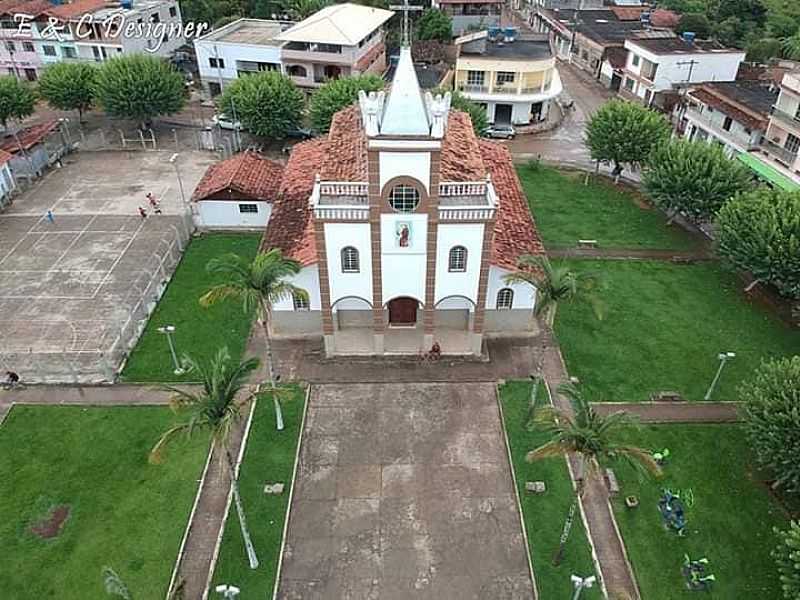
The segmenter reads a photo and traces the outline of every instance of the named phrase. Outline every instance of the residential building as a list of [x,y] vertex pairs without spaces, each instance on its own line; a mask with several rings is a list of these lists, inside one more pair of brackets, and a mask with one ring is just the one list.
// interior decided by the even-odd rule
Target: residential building
[[432,7],[440,10],[449,16],[452,21],[452,31],[455,36],[461,35],[466,32],[500,26],[502,10],[506,0],[432,0]]
[[384,36],[384,24],[395,14],[391,11],[346,3],[328,6],[276,36],[277,40],[284,43],[281,49],[281,59],[286,74],[299,86],[310,89],[318,87],[330,79],[367,73],[382,74],[386,67]]
[[60,160],[71,149],[64,125],[55,119],[47,121],[23,128],[12,135],[7,133],[0,141],[0,150],[12,155],[6,163],[14,180],[18,182],[24,179],[31,180],[41,176],[46,168]]
[[0,75],[13,75],[29,81],[35,81],[44,64],[39,47],[38,32],[35,28],[20,28],[19,23],[14,17],[18,14],[35,15],[46,9],[52,8],[52,4],[45,0],[28,0],[24,1],[6,0],[0,3]]
[[758,146],[761,142],[767,128],[771,108],[778,96],[778,91],[774,87],[758,81],[735,81],[731,82],[708,83],[689,89],[685,96],[685,103],[680,104],[677,110],[678,122],[678,133],[689,139],[702,140],[721,145],[729,156],[734,157]]
[[542,255],[544,251],[507,147],[475,136],[468,114],[450,109],[450,94],[435,97],[419,88],[409,47],[403,47],[389,92],[361,93],[358,103],[335,114],[328,136],[297,144],[291,152],[264,236],[264,248],[280,248],[283,254],[300,262],[303,269],[289,280],[308,294],[275,302],[271,319],[275,336],[323,336],[327,354],[418,354],[438,343],[445,354],[479,354],[485,334],[518,334],[535,326],[532,316],[537,291],[528,285],[507,283],[503,277],[515,269],[521,254]]
[[460,49],[456,65],[455,88],[466,96],[486,108],[488,120],[493,123],[522,125],[546,120],[552,102],[563,91],[555,60],[547,36],[537,35],[517,36],[515,32],[506,30],[503,34],[490,38],[486,31],[468,35],[456,41]]
[[196,39],[194,42],[200,78],[203,86],[210,95],[214,96],[218,94],[232,81],[243,75],[265,71],[284,71],[281,60],[281,48],[286,43],[275,38],[294,24],[290,22],[282,21],[247,19],[240,19]]
[[284,166],[262,156],[253,150],[247,150],[210,166],[198,184],[191,198],[192,210],[196,226],[201,229],[263,229],[269,220],[273,203],[277,197]]
[[669,103],[675,101],[678,90],[697,83],[734,81],[745,55],[743,50],[727,48],[715,41],[695,40],[692,35],[686,33],[683,37],[627,39],[624,47],[629,51],[619,94],[625,98],[664,108],[670,108]]
[[[779,95],[772,108],[766,132],[762,144],[750,155],[760,160],[754,167],[766,171],[765,178],[786,189],[800,190],[800,109],[800,71],[793,71],[785,74],[781,82]],[[762,165],[769,168],[765,170]]]

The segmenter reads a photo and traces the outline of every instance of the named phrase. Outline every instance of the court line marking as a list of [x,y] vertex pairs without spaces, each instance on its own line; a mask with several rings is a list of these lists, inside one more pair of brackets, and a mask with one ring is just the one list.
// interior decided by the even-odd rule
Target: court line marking
[[81,232],[77,234],[73,240],[59,257],[53,264],[53,266],[46,272],[52,272],[56,271],[56,265],[61,261],[77,242],[86,231],[93,221],[95,220],[96,216],[93,216],[86,224]]

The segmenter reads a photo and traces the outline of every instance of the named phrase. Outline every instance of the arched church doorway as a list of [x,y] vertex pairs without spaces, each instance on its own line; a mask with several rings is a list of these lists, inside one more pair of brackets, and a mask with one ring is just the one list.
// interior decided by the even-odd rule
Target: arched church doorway
[[389,326],[401,326],[412,327],[416,325],[417,319],[417,312],[419,303],[416,299],[408,297],[398,297],[388,302],[389,322]]

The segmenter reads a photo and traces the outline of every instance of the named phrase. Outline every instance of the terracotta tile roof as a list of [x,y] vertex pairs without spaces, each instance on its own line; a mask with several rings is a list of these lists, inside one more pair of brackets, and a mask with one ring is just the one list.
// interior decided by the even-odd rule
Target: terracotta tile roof
[[294,145],[288,162],[284,169],[278,198],[273,205],[270,218],[262,244],[263,249],[280,248],[285,256],[295,259],[305,266],[317,263],[317,257],[314,236],[312,212],[309,205],[309,198],[313,190],[315,175],[319,172],[328,150],[328,140],[321,138]]
[[53,4],[47,0],[5,0],[0,2],[0,15],[7,15],[22,14],[36,16],[53,7]]
[[46,11],[47,14],[62,20],[67,20],[80,17],[85,14],[89,14],[106,7],[110,5],[107,0],[75,0],[69,4],[64,4],[53,6]]
[[448,125],[442,145],[441,160],[440,181],[475,181],[485,179],[486,170],[482,159],[477,137],[474,132],[470,118],[466,113],[459,111],[451,111],[448,120]]
[[355,104],[334,114],[327,140],[328,148],[320,173],[320,179],[330,181],[343,181],[350,182],[367,181],[367,168],[366,137],[362,127],[359,105]]
[[12,154],[3,150],[0,150],[0,165],[3,165],[13,158]]
[[706,89],[701,88],[690,91],[690,95],[706,105],[722,112],[747,128],[758,130],[766,130],[768,119],[766,114],[760,118],[741,109]]
[[362,72],[368,68],[379,56],[385,52],[385,45],[382,43],[377,44],[363,55],[356,63],[353,67],[354,70]]
[[270,201],[274,201],[277,196],[283,170],[282,165],[265,158],[253,150],[247,150],[210,166],[198,184],[192,196],[192,201],[196,201],[206,199],[220,193],[233,191],[250,198]]
[[0,149],[8,152],[14,154],[20,151],[20,145],[25,151],[39,143],[52,133],[58,126],[58,121],[54,119],[19,130],[16,136],[10,136],[5,138],[0,145]]
[[517,268],[518,258],[524,254],[543,255],[545,251],[529,208],[528,203],[513,165],[512,157],[506,146],[500,143],[481,139],[478,143],[484,163],[489,170],[499,203],[496,215],[491,252],[490,263],[501,268],[512,270]]

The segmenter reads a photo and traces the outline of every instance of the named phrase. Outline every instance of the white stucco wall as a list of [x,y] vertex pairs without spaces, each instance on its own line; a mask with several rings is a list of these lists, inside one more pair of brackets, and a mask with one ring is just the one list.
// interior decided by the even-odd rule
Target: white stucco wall
[[[12,191],[15,187],[15,182],[9,167],[8,163],[4,163],[0,168],[0,198],[4,197]],[[0,205],[2,205],[1,201]]]
[[[272,208],[270,203],[263,201],[227,201],[204,200],[196,202],[200,217],[200,226],[208,228],[260,228],[265,227],[271,214]],[[259,213],[240,213],[238,204],[256,204]]]
[[514,291],[512,309],[519,309],[528,308],[532,309],[535,305],[535,298],[536,292],[532,287],[526,284],[508,284],[503,281],[503,277],[509,274],[510,271],[491,265],[489,270],[487,287],[486,304],[486,309],[496,309],[497,294],[500,289],[508,287]]
[[[427,215],[398,213],[381,215],[382,265],[382,296],[384,303],[398,296],[410,296],[424,303],[425,297],[427,228]],[[396,236],[396,227],[401,222],[410,224],[411,233],[408,247],[398,247]]]
[[399,176],[410,176],[416,178],[424,185],[426,190],[429,191],[430,179],[430,154],[426,152],[379,152],[380,168],[380,185],[382,190],[387,181]]
[[[437,255],[436,260],[435,301],[438,302],[443,298],[450,296],[464,296],[476,303],[477,299],[484,224],[442,224],[438,225]],[[452,247],[461,245],[467,249],[466,272],[449,272],[449,254]]]
[[[280,47],[276,46],[239,44],[199,39],[194,42],[197,58],[197,62],[201,80],[205,82],[217,82],[220,76],[224,81],[238,78],[237,67],[237,61],[265,62],[278,64],[280,71],[284,71],[281,61]],[[214,50],[215,45],[225,68],[219,69],[210,66],[209,59],[216,57]]]
[[[370,238],[370,225],[366,223],[325,223],[324,228],[331,305],[341,298],[352,296],[360,297],[372,301],[372,256]],[[341,250],[348,246],[354,246],[359,252],[359,273],[342,273]]]
[[[321,310],[320,290],[319,283],[318,268],[315,264],[303,268],[297,275],[288,280],[294,285],[306,291],[309,295],[309,310],[313,311],[317,311]],[[294,311],[293,299],[290,297],[273,304],[273,311]]]

